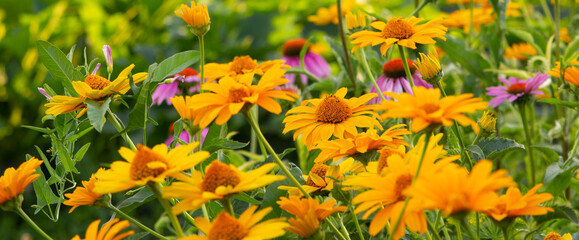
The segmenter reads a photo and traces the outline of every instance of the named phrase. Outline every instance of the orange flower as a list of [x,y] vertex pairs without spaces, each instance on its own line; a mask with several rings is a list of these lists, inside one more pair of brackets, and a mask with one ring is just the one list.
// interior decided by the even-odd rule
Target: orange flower
[[336,201],[332,199],[326,201],[320,204],[314,199],[310,198],[301,198],[294,196],[290,196],[289,198],[281,197],[279,201],[276,202],[280,208],[295,216],[295,217],[288,220],[291,225],[285,229],[306,238],[312,235],[319,229],[320,221],[324,220],[328,216],[339,211],[346,211],[347,207],[343,206],[333,207],[336,205]]
[[34,174],[38,166],[44,162],[33,157],[27,161],[23,163],[16,169],[12,168],[12,167],[5,170],[3,175],[0,178],[0,205],[4,204],[7,201],[12,199],[16,197],[23,192],[26,187],[40,176],[40,174]]
[[200,3],[196,3],[193,1],[191,1],[191,8],[184,4],[181,4],[180,11],[175,9],[175,14],[182,18],[189,26],[194,27],[202,27],[210,24],[210,18],[208,13],[207,6]]
[[224,77],[234,77],[239,75],[252,74],[262,75],[271,68],[290,68],[290,66],[284,64],[284,60],[276,60],[266,61],[258,64],[256,60],[247,55],[245,56],[240,56],[234,57],[233,61],[225,64],[213,63],[206,64],[204,67],[205,74],[204,79],[205,77],[208,81],[212,81],[216,79],[220,79]]
[[511,217],[530,215],[543,215],[549,212],[553,212],[553,208],[537,206],[539,204],[550,200],[554,197],[551,194],[547,193],[536,194],[537,191],[543,184],[538,184],[527,192],[525,195],[522,195],[519,189],[515,187],[509,187],[505,195],[500,196],[498,204],[492,209],[485,213],[491,216],[496,220],[501,221],[506,218]]
[[510,59],[526,60],[531,56],[533,56],[537,55],[537,51],[536,50],[531,44],[522,42],[524,43],[518,43],[514,44],[509,47],[506,48],[504,53],[503,58]]
[[[132,231],[129,231],[119,234],[119,232],[126,228],[130,226],[130,224],[128,220],[119,221],[118,217],[108,222],[103,225],[99,231],[98,225],[99,226],[101,220],[97,220],[92,222],[89,226],[86,231],[85,238],[82,240],[120,240],[132,235],[136,232]],[[71,239],[74,240],[81,240],[81,238],[77,235]]]
[[[69,199],[63,202],[64,205],[73,206],[69,212],[70,213],[76,208],[80,206],[87,205],[93,205],[95,201],[99,199],[102,195],[93,191],[95,186],[95,182],[97,181],[95,174],[92,174],[89,181],[82,181],[83,187],[76,187],[73,193],[68,193],[64,195]],[[106,170],[102,168],[97,171],[98,176],[99,175]]]
[[[579,61],[573,59],[567,67],[564,72],[564,80],[574,85],[579,87]],[[561,78],[561,66],[559,61],[556,62],[556,67],[552,69],[553,70],[546,72],[550,75],[556,77]]]

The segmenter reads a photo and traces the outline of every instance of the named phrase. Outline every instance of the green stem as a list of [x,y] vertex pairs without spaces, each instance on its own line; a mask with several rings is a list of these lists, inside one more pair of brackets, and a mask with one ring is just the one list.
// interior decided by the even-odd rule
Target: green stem
[[441,240],[441,239],[438,233],[436,226],[431,223],[433,222],[430,222],[427,218],[427,226],[433,234],[432,234],[436,240]]
[[478,240],[480,237],[480,225],[479,212],[476,212],[476,236]]
[[508,237],[508,228],[501,228],[503,235],[505,240],[506,240],[510,239]]
[[461,226],[460,222],[454,221],[454,223],[457,233],[457,238],[458,240],[462,240],[463,239],[462,237],[462,233]]
[[[413,12],[408,16],[408,18],[412,16],[418,17],[418,14],[421,9],[425,7],[427,3],[431,2],[431,0],[424,0],[421,4],[417,6]],[[415,5],[416,3],[418,1],[415,1]]]
[[235,217],[235,214],[233,209],[232,202],[230,198],[226,198],[219,201],[223,206],[225,211],[229,213],[230,215]]
[[[561,51],[560,46],[560,39],[559,35],[560,31],[560,0],[555,0],[554,10],[555,12],[555,24],[554,22],[555,28],[555,39],[556,45],[555,58],[558,59],[560,58]],[[570,0],[573,1],[575,0]]]
[[343,233],[345,237],[349,240],[351,240],[350,236],[348,235],[350,235],[347,229],[342,220],[339,220],[338,222],[341,227]]
[[483,138],[481,134],[477,134],[476,138],[474,140],[471,145],[476,145],[482,138],[483,140]]
[[24,212],[20,206],[19,205],[16,209],[16,213],[20,216],[35,230],[45,239],[52,240],[52,238],[41,229],[28,215]]
[[[222,139],[226,137],[227,133],[227,122],[222,125],[221,125],[220,129],[219,138]],[[223,149],[219,149],[217,153],[218,160],[221,162],[223,162],[224,158],[224,153]],[[200,141],[200,136],[198,140]]]
[[[469,234],[470,239],[479,240],[478,236],[475,235],[469,227],[466,221],[467,221],[465,216],[460,220],[460,224],[464,227],[467,232],[468,236]],[[457,226],[457,228],[460,228],[460,226]]]
[[[437,217],[441,219],[439,220],[442,220],[443,225],[444,224],[443,228],[443,232],[445,236],[445,239],[447,240],[451,240],[450,236],[448,232],[447,225],[444,221],[443,217],[441,216]],[[437,212],[440,213],[440,211]]]
[[[305,69],[299,68],[291,68],[286,70],[286,73],[299,74],[304,74],[309,77],[307,78],[310,79],[316,82],[320,82],[321,80],[310,72]],[[296,79],[298,79],[297,77]]]
[[407,78],[412,88],[414,87],[414,83],[413,80],[412,75],[409,68],[405,55],[404,51],[402,46],[397,44],[400,54],[401,58],[405,71]]
[[154,194],[155,194],[161,205],[165,211],[176,232],[178,238],[179,237],[183,237],[184,235],[183,231],[176,216],[172,213],[172,209],[171,205],[167,199],[162,198],[162,196],[161,187],[159,183],[149,182],[148,185]]
[[253,117],[248,111],[244,111],[243,113],[245,117],[255,132],[259,141],[263,144],[275,162],[289,179],[307,198],[312,198],[303,188],[296,178],[292,175],[271,146],[261,131],[259,126],[256,121]]
[[371,70],[367,61],[365,53],[363,49],[360,49],[361,55],[359,61],[362,64],[363,68],[366,72],[366,74],[370,79],[376,89],[382,100],[386,100],[384,95],[382,91],[378,85]]
[[[125,127],[123,124],[113,112],[109,109],[107,109],[107,113],[111,122],[117,131],[120,133],[124,131]],[[136,146],[135,145],[126,132],[125,132],[121,134],[121,136],[132,151],[136,150]]]
[[330,229],[331,227],[334,232],[335,232],[339,239],[344,240],[349,240],[347,239],[346,239],[340,231],[332,222],[331,220],[330,222],[330,217],[328,217],[326,222],[330,225]]
[[126,219],[137,226],[154,236],[160,239],[168,240],[168,238],[167,238],[153,230],[149,228],[130,216],[114,206],[112,204],[108,203],[107,202],[107,207],[114,212],[119,215]]
[[539,1],[541,3],[541,7],[542,7],[546,17],[547,17],[550,24],[553,25],[553,16],[552,16],[548,6],[547,4],[547,0],[543,0]]
[[525,137],[526,139],[526,147],[529,157],[529,161],[527,165],[528,166],[530,166],[530,172],[528,172],[528,177],[531,182],[530,186],[534,186],[535,184],[535,164],[534,157],[532,151],[532,140],[529,131],[528,123],[527,122],[526,105],[522,104],[520,105],[519,106],[519,111],[523,125]]
[[[467,47],[468,49],[471,44],[471,41],[473,37],[473,31],[474,33],[473,24],[474,6],[474,0],[470,0],[470,4],[469,9],[470,13],[469,22],[469,34],[468,32],[466,43],[467,43]],[[500,18],[500,16],[497,16],[497,18]]]
[[351,62],[350,56],[350,52],[348,49],[348,45],[345,34],[344,27],[344,22],[341,13],[342,6],[341,5],[342,0],[337,0],[338,23],[339,33],[343,48],[345,57],[346,67],[349,78],[351,79],[354,92],[356,92],[356,81]]
[[[423,149],[422,150],[421,157],[419,162],[414,176],[412,182],[413,184],[416,180],[419,174],[426,152],[427,149],[429,144],[428,144],[432,134],[431,132],[425,132],[424,134],[426,135]],[[403,207],[391,231],[388,236],[388,240],[392,240],[393,238],[394,233],[399,225],[402,217],[411,197],[407,196],[404,203]]]
[[[356,214],[354,212],[352,208],[350,212],[353,218],[356,228],[357,233],[358,231],[359,239],[363,240],[365,239],[361,228],[359,222],[359,221]],[[351,205],[350,206],[351,208]]]
[[200,73],[200,84],[203,84],[204,82],[204,71],[205,59],[204,40],[204,36],[202,35],[200,36],[198,36],[200,48],[200,67],[199,65]]

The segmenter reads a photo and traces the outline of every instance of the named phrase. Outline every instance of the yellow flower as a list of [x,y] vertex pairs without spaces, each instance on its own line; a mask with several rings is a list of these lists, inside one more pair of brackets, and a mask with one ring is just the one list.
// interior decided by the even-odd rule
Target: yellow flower
[[382,101],[381,106],[388,111],[381,116],[384,118],[408,118],[412,119],[411,130],[416,133],[428,127],[432,128],[436,128],[441,125],[450,126],[456,121],[463,126],[471,125],[475,133],[479,133],[479,128],[475,121],[464,115],[464,113],[473,113],[477,110],[487,108],[487,103],[480,98],[472,98],[473,94],[463,94],[456,96],[449,96],[441,98],[440,89],[427,89],[423,87],[413,87],[414,95],[407,93],[398,94],[389,92],[384,92],[384,94],[391,97],[396,100]]
[[365,105],[368,101],[377,96],[374,92],[363,95],[359,98],[353,97],[349,99],[344,98],[347,92],[347,88],[341,88],[337,92],[322,99],[316,99],[306,100],[302,102],[301,106],[295,107],[291,109],[286,113],[286,117],[282,122],[286,124],[283,133],[285,134],[290,131],[296,130],[293,136],[294,140],[303,133],[302,142],[306,145],[308,149],[312,149],[320,141],[327,140],[332,136],[336,136],[337,138],[352,137],[358,133],[357,127],[368,128],[376,127],[382,130],[379,120],[379,116],[375,113],[377,105]]
[[457,165],[450,165],[442,169],[436,174],[428,174],[421,176],[411,188],[407,192],[409,195],[421,200],[427,209],[439,209],[443,211],[445,215],[467,211],[484,212],[488,211],[494,208],[499,201],[499,197],[497,191],[504,188],[517,185],[508,175],[506,170],[501,169],[491,173],[493,167],[491,161],[487,160],[480,160],[473,168],[470,173],[464,168]]
[[[471,26],[470,28],[471,9],[459,9],[449,14],[444,14],[444,20],[441,21],[443,25],[449,28],[463,28],[463,31],[466,33],[470,32]],[[485,4],[481,7],[473,8],[472,13],[472,23],[476,30],[480,32],[481,25],[485,25],[495,21],[496,16],[492,7],[488,2],[489,1],[482,0],[481,4]],[[506,14],[507,17],[516,17],[521,15],[520,11],[521,5],[511,2],[507,5]]]
[[[64,205],[73,206],[69,212],[70,214],[76,208],[80,206],[87,205],[93,205],[95,201],[99,199],[103,194],[95,193],[94,190],[95,184],[97,180],[96,176],[93,173],[88,181],[82,181],[83,187],[76,187],[73,193],[68,193],[64,195],[69,199],[63,202]],[[106,170],[102,168],[95,173],[99,175]]]
[[191,1],[191,8],[184,4],[181,4],[180,11],[178,10],[175,11],[175,14],[182,18],[191,28],[192,32],[198,36],[202,36],[209,31],[210,25],[210,19],[208,11],[207,6],[200,3],[196,3],[193,1]]
[[23,163],[16,169],[12,167],[5,170],[3,175],[0,178],[0,205],[4,204],[7,201],[12,199],[16,197],[23,192],[26,187],[40,176],[40,174],[35,174],[36,168],[44,162],[36,158],[32,157],[27,161]]
[[[119,221],[118,217],[104,224],[99,231],[98,225],[99,226],[101,220],[96,220],[92,222],[89,226],[86,231],[84,240],[109,240],[111,239],[116,240],[120,240],[132,235],[136,232],[132,231],[129,231],[119,234],[122,230],[130,226],[130,224],[128,220]],[[71,239],[74,240],[81,240],[81,238],[77,235]]]
[[[579,87],[579,61],[575,60],[572,60],[565,70],[564,73],[564,80],[574,85]],[[558,60],[556,63],[556,67],[552,69],[553,70],[546,72],[550,75],[556,77],[561,78],[561,68],[560,63]]]
[[262,75],[271,68],[275,68],[279,67],[284,68],[291,68],[287,65],[285,65],[283,60],[276,60],[266,61],[259,64],[253,59],[249,56],[236,56],[232,62],[227,63],[223,64],[213,63],[206,64],[204,67],[205,71],[205,78],[209,81],[229,76],[230,77],[234,77],[240,75],[253,74]]
[[560,40],[568,43],[571,42],[571,37],[570,37],[568,28],[561,28],[559,32],[559,38]]
[[531,44],[522,42],[524,43],[518,43],[514,44],[509,47],[506,48],[504,53],[503,58],[508,59],[517,59],[522,61],[526,60],[530,57],[528,56],[533,56],[537,55],[537,51],[536,50]]
[[424,53],[419,53],[420,57],[417,61],[414,62],[414,65],[424,80],[432,84],[436,83],[441,79],[443,74],[439,60],[438,54],[436,50],[430,51],[428,55],[422,54]]
[[87,109],[87,105],[84,103],[85,97],[73,97],[61,95],[57,95],[52,97],[50,102],[44,105],[48,108],[45,113],[54,116],[79,110],[82,110],[77,114],[76,118],[79,118],[86,113]]
[[[333,4],[326,8],[323,7],[318,9],[316,15],[308,16],[307,20],[314,23],[316,25],[327,25],[331,23],[335,24],[339,24],[339,19],[338,12],[337,4]],[[351,10],[357,5],[355,0],[346,0],[342,2],[341,15],[344,15]]]
[[310,198],[301,198],[294,196],[290,196],[289,198],[281,197],[279,201],[276,202],[280,208],[295,216],[295,218],[291,218],[287,221],[291,224],[286,230],[297,234],[302,237],[306,238],[314,234],[319,229],[320,221],[324,220],[328,216],[339,211],[346,211],[348,207],[342,206],[334,207],[336,201],[332,199],[326,201],[320,204],[314,199]]
[[160,183],[164,181],[166,177],[177,177],[181,172],[192,168],[209,156],[209,152],[201,151],[190,154],[199,144],[197,141],[187,145],[181,145],[169,151],[165,144],[159,144],[151,148],[139,144],[136,151],[123,147],[119,150],[119,154],[127,161],[116,161],[112,163],[110,169],[96,174],[97,182],[95,183],[94,192],[102,194],[120,192],[138,186],[142,186],[150,182],[156,182]]
[[362,11],[358,11],[356,15],[355,15],[351,12],[347,12],[345,17],[346,19],[346,24],[348,28],[348,29],[352,29],[366,26],[366,17],[363,13]]
[[555,232],[551,232],[545,236],[544,240],[573,240],[571,235],[568,233],[567,233],[562,236],[559,234]]
[[485,131],[490,134],[494,132],[495,130],[496,123],[497,119],[497,114],[489,110],[488,110],[484,112],[483,116],[479,119],[478,123],[481,128]]
[[381,174],[384,169],[389,167],[388,166],[388,158],[393,155],[398,155],[403,158],[405,158],[404,157],[406,153],[405,149],[406,147],[402,145],[397,148],[383,147],[385,148],[380,149],[378,153],[379,153],[378,161],[376,163],[376,171],[372,171],[379,174]]
[[327,141],[322,141],[314,148],[321,149],[321,151],[314,161],[317,163],[321,163],[331,159],[337,160],[346,156],[350,156],[358,154],[362,154],[388,146],[395,148],[401,145],[409,145],[403,140],[405,135],[411,134],[406,129],[404,124],[399,124],[391,127],[385,131],[379,136],[374,128],[369,129],[365,132],[357,134],[352,138],[338,139]]
[[267,70],[256,85],[252,85],[253,77],[253,73],[240,76],[236,79],[229,77],[221,78],[218,83],[206,83],[201,88],[210,92],[201,93],[193,96],[189,101],[194,111],[198,111],[198,117],[193,122],[201,128],[205,128],[215,119],[216,124],[221,125],[228,121],[232,116],[242,111],[248,111],[255,103],[272,113],[279,114],[282,110],[280,105],[274,98],[292,101],[300,96],[289,91],[275,89],[288,82],[284,77],[285,71],[278,66]]
[[198,217],[194,219],[195,224],[206,236],[189,236],[184,238],[180,238],[180,240],[220,240],[224,239],[247,240],[259,240],[270,239],[282,236],[285,234],[284,229],[290,226],[289,225],[284,218],[275,218],[259,223],[257,223],[273,209],[269,208],[266,208],[256,212],[257,206],[251,206],[243,213],[237,219],[225,212],[221,212],[211,223],[203,217]]
[[251,190],[265,186],[273,182],[285,179],[284,175],[271,175],[267,174],[275,167],[275,163],[269,163],[251,171],[247,172],[243,172],[233,165],[227,165],[216,160],[206,167],[204,177],[200,171],[196,171],[192,172],[191,177],[183,175],[176,177],[181,181],[174,182],[169,186],[163,188],[163,198],[178,198],[183,200],[176,204],[172,210],[174,214],[179,214],[185,211],[194,210],[200,208],[206,201],[228,198],[238,193]]
[[170,99],[172,104],[180,116],[182,120],[193,120],[197,118],[197,112],[194,111],[192,106],[193,106],[192,96],[175,96]]
[[413,17],[406,19],[399,17],[391,17],[387,23],[380,21],[375,21],[370,24],[375,29],[380,30],[380,32],[366,30],[354,33],[349,37],[354,40],[350,42],[355,45],[352,50],[352,53],[359,48],[370,45],[375,46],[381,44],[380,50],[383,56],[385,55],[388,48],[394,44],[414,49],[416,49],[416,43],[423,44],[434,44],[437,42],[432,38],[438,38],[443,40],[447,39],[443,36],[446,34],[447,28],[440,24],[441,19],[434,19],[422,24],[418,24],[425,19]]
[[486,214],[493,217],[496,221],[501,221],[506,218],[511,217],[531,215],[543,215],[555,211],[551,208],[538,206],[538,204],[551,200],[554,197],[548,193],[535,194],[542,184],[538,184],[527,192],[525,195],[521,195],[520,190],[516,187],[509,187],[505,195],[499,196],[499,201],[495,207],[487,212]]

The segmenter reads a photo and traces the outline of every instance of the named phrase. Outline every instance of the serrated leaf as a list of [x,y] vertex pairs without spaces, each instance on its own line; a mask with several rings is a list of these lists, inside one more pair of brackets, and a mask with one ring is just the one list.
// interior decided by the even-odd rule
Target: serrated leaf
[[53,133],[55,131],[54,129],[46,128],[42,128],[31,126],[26,125],[22,125],[22,127],[32,130],[47,134]]
[[[286,190],[281,190],[277,188],[280,186],[294,186],[290,180],[286,176],[286,179],[282,181],[278,181],[271,184],[266,187],[266,190],[262,204],[262,208],[269,207],[273,208],[271,212],[266,216],[264,220],[268,219],[275,218],[282,216],[283,212],[282,210],[276,202],[279,198],[288,194]],[[305,184],[305,180],[303,178],[303,174],[301,170],[296,165],[292,163],[287,163],[290,172],[301,184]],[[279,171],[276,175],[284,175],[283,171]]]
[[222,138],[215,138],[208,141],[206,140],[203,145],[203,150],[211,153],[221,149],[239,149],[244,147],[248,145],[250,143],[244,143],[228,139]]
[[67,90],[71,96],[76,97],[78,96],[72,85],[72,81],[77,81],[82,80],[83,77],[81,73],[73,67],[72,63],[68,60],[66,55],[59,49],[48,42],[42,40],[38,40],[37,45],[39,57],[43,64],[49,71],[54,78],[62,83],[62,84]]
[[554,209],[552,210],[555,210],[544,215],[536,216],[534,218],[537,222],[537,224],[541,224],[555,219],[568,219],[572,221],[576,224],[579,222],[576,214],[574,210],[573,209],[566,206],[561,205],[557,205],[553,206],[548,206]]
[[117,207],[118,208],[125,212],[129,212],[137,207],[150,201],[154,199],[154,195],[151,190],[147,187],[143,187],[136,193],[130,197],[121,202]]
[[484,152],[482,150],[478,145],[472,145],[468,147],[467,146],[467,150],[469,150],[472,154],[473,159],[476,161],[478,161],[485,158]]
[[85,102],[87,105],[87,115],[91,124],[99,133],[101,132],[105,122],[105,116],[106,112],[109,108],[109,105],[111,101],[111,98],[107,98],[102,104],[96,101],[93,101],[89,99],[86,99]]
[[56,149],[56,153],[63,164],[64,168],[67,173],[71,172],[75,173],[79,173],[75,166],[74,162],[73,162],[69,152],[68,151],[63,144],[61,140],[57,138],[54,134],[50,134],[53,147]]
[[486,159],[494,160],[511,151],[521,149],[525,149],[524,145],[520,144],[513,140],[504,138],[492,138],[488,139],[485,139],[476,144],[479,146],[483,152]]
[[536,101],[541,102],[556,105],[560,105],[566,107],[574,109],[578,109],[579,105],[579,102],[562,101],[558,99],[554,98],[542,98],[544,99],[539,99]]
[[451,36],[447,36],[447,41],[436,39],[437,43],[436,45],[446,52],[451,52],[454,54],[448,54],[449,58],[454,62],[459,64],[473,74],[490,82],[494,81],[489,73],[483,70],[491,68],[491,67],[487,60],[482,57],[478,51],[467,48],[465,44],[463,39],[456,38]]
[[73,160],[76,162],[77,162],[81,161],[87,151],[90,146],[91,143],[89,142],[79,149],[76,153]]

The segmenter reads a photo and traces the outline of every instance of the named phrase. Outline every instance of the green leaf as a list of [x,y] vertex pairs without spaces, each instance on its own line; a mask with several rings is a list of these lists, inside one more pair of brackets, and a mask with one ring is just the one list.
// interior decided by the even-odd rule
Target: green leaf
[[319,82],[314,82],[313,84],[309,84],[304,90],[302,93],[303,94],[309,93],[311,91],[333,92],[335,92],[335,86],[336,82],[333,79],[327,78],[325,79],[324,79]]
[[572,221],[576,224],[578,224],[579,223],[577,215],[573,209],[567,206],[561,205],[556,205],[554,206],[548,206],[552,208],[553,208],[554,212],[550,212],[544,215],[536,216],[533,218],[538,222],[536,223],[541,224],[548,221],[556,219],[568,219]]
[[250,143],[244,143],[228,139],[222,138],[214,138],[210,140],[206,140],[203,145],[203,150],[212,153],[218,151],[216,150],[225,149],[239,149],[244,147],[248,145]]
[[546,161],[549,165],[550,164],[557,162],[559,157],[559,153],[556,152],[551,148],[545,145],[541,145],[537,144],[538,145],[533,145],[534,153],[537,154],[541,155]]
[[55,130],[56,129],[45,128],[41,128],[32,126],[22,125],[22,127],[32,130],[47,134],[53,133]]
[[476,161],[478,161],[485,158],[485,156],[481,148],[477,145],[472,145],[468,147],[467,146],[467,150],[469,150],[472,154],[473,159]]
[[125,212],[129,212],[134,209],[154,199],[154,195],[151,190],[147,187],[143,187],[135,193],[135,194],[121,202],[117,207],[118,208]]
[[546,186],[546,191],[554,195],[555,196],[564,194],[564,190],[570,185],[571,179],[573,175],[573,168],[568,167],[566,168],[561,168],[562,164],[559,162],[555,162],[547,167],[545,171],[545,176],[543,181]]
[[76,49],[76,45],[77,44],[73,45],[69,51],[69,52],[66,56],[69,61],[72,62],[75,49]]
[[35,172],[40,175],[33,183],[34,190],[37,200],[37,210],[34,212],[37,213],[43,208],[48,205],[58,203],[60,198],[55,195],[52,190],[46,179],[44,174],[38,167]]
[[41,159],[42,159],[45,166],[48,170],[52,178],[53,177],[57,179],[57,180],[62,182],[63,180],[55,171],[53,167],[50,165],[50,161],[39,147],[35,145],[35,147]]
[[41,40],[37,41],[37,46],[40,58],[43,64],[49,71],[54,78],[62,83],[71,96],[77,97],[78,95],[74,89],[71,81],[80,81],[83,77],[81,73],[73,67],[72,63],[68,60],[66,55],[59,49],[48,42]]
[[[579,55],[579,38],[575,38],[568,46],[564,54],[564,60],[566,64],[569,64],[572,60],[576,60]],[[558,61],[558,60],[559,59],[555,60]]]
[[89,99],[86,99],[85,102],[87,105],[87,115],[89,119],[91,124],[99,133],[101,132],[105,122],[105,116],[106,112],[109,108],[109,105],[111,101],[111,98],[107,98],[102,104],[96,101],[93,101]]
[[91,126],[83,130],[82,131],[75,134],[66,139],[66,140],[70,142],[74,142],[89,132],[95,127]]
[[492,79],[492,75],[483,70],[491,68],[491,67],[488,61],[482,57],[478,51],[467,48],[463,39],[456,38],[451,36],[447,36],[447,41],[436,39],[437,45],[446,52],[451,52],[454,54],[448,54],[449,58],[454,62],[459,64],[473,74],[490,82],[493,82],[497,80]]
[[506,75],[507,76],[511,76],[516,77],[522,79],[526,79],[531,77],[531,76],[527,71],[516,69],[486,69],[485,71],[489,72],[493,72]]
[[520,149],[525,149],[524,145],[520,144],[513,140],[504,138],[492,138],[486,139],[480,141],[477,145],[483,151],[485,158],[492,160],[496,159],[500,157],[509,152]]
[[536,44],[532,34],[522,29],[507,28],[508,33],[509,33],[522,40],[527,43],[528,43],[534,47],[540,55],[543,55],[543,50]]
[[78,162],[82,160],[85,154],[90,146],[91,143],[89,142],[79,149],[76,153],[73,160],[76,162]]
[[76,170],[75,165],[68,151],[65,147],[61,140],[57,138],[54,134],[50,134],[50,135],[52,142],[53,147],[56,149],[56,153],[63,164],[64,167],[66,172],[69,173],[67,172],[79,173],[77,169]]
[[200,58],[198,51],[189,50],[175,54],[161,62],[154,70],[153,77],[149,80],[152,82],[159,82],[167,77],[178,73],[188,67],[196,63]]
[[243,192],[239,195],[237,195],[233,198],[239,200],[252,204],[256,205],[260,205],[261,203],[261,202],[253,198],[246,193],[244,192]]
[[[268,219],[275,218],[282,216],[283,211],[276,202],[281,197],[287,196],[287,191],[278,189],[279,186],[294,186],[290,180],[286,176],[286,179],[282,181],[278,181],[271,184],[267,186],[262,205],[262,208],[269,207],[273,207],[272,212],[266,216],[264,220]],[[296,165],[292,163],[288,163],[289,170],[292,175],[301,183],[299,184],[305,184],[305,180],[303,178],[303,174],[301,170]],[[283,171],[279,171],[276,175],[284,175]]]
[[542,99],[538,99],[537,101],[539,102],[546,103],[554,105],[559,105],[577,110],[579,106],[579,102],[562,101],[558,99],[554,98],[544,98]]

